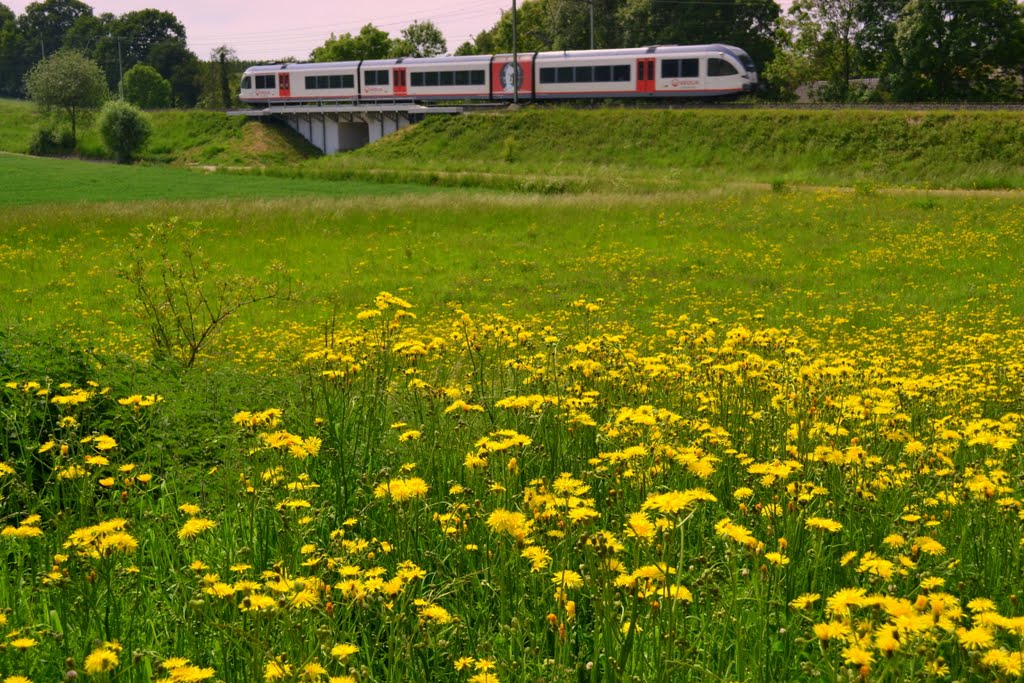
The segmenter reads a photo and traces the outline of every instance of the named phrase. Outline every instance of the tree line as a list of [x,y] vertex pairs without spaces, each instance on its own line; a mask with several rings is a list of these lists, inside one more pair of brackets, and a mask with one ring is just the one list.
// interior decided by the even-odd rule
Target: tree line
[[[1021,101],[1024,97],[1024,7],[1015,0],[795,0],[785,14],[776,0],[524,0],[517,15],[517,42],[519,50],[557,50],[636,47],[644,45],[726,43],[745,48],[757,62],[769,99],[792,100],[800,89],[819,100],[842,102],[869,101]],[[481,54],[512,51],[512,15],[507,10],[496,24],[458,47],[455,54]]]
[[[785,13],[776,0],[522,0],[517,13],[516,46],[519,51],[633,47],[660,44],[728,43],[745,48],[757,62],[769,99],[791,99],[801,90],[823,101],[1021,101],[1024,97],[1024,7],[1015,0],[795,0]],[[135,89],[151,97],[140,105],[228,107],[235,103],[238,76],[250,62],[239,62],[230,48],[222,45],[204,61],[187,49],[185,28],[172,13],[153,9],[97,15],[82,0],[43,0],[30,4],[19,17],[0,1],[0,96],[23,96],[25,75],[40,59],[62,49],[77,49],[99,65],[111,90]],[[331,35],[309,55],[312,62],[444,55],[448,50],[444,37],[431,21],[416,21],[395,37],[369,23],[355,34]],[[454,49],[456,55],[512,52],[513,21],[510,9],[492,26]]]
[[154,9],[144,9],[117,15],[110,13],[95,14],[91,6],[79,0],[42,0],[28,5],[23,14],[17,15],[0,1],[0,97],[24,97],[26,75],[41,61],[62,51],[75,51],[94,61],[102,72],[107,88],[114,92],[123,92],[126,85],[131,85],[144,99],[135,103],[148,108],[209,106],[214,107],[231,107],[240,67],[233,51],[225,46],[214,49],[208,59],[203,61],[187,47],[185,27],[173,13]]

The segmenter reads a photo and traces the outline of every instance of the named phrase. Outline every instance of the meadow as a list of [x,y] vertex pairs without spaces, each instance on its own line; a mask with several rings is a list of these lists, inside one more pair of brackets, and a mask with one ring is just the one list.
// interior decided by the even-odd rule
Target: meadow
[[[1024,410],[1024,214],[1019,193],[949,192],[724,184],[642,195],[562,186],[557,194],[191,174],[223,185],[205,195],[177,188],[111,203],[103,193],[70,202],[51,184],[31,190],[32,171],[0,216],[0,557],[0,678],[6,683],[54,681],[444,681],[471,683],[546,681],[1020,680],[1024,666],[1024,475],[1020,439]],[[150,182],[142,172],[117,181],[127,193]]]

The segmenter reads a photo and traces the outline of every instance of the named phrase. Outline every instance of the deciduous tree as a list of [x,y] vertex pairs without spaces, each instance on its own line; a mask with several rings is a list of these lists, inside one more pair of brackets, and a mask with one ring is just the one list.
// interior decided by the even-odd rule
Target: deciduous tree
[[897,63],[891,66],[891,86],[895,95],[901,99],[950,101],[963,100],[1000,100],[1019,95],[1017,81],[1024,58],[1024,24],[1021,7],[1013,0],[978,0],[970,2],[959,0],[910,0],[903,10],[897,25],[895,38]]
[[137,64],[125,73],[123,81],[123,93],[126,100],[134,105],[143,109],[167,108],[171,105],[172,96],[170,82],[161,76],[157,70],[147,64]]
[[444,54],[447,50],[447,44],[443,35],[432,21],[415,21],[402,31],[400,39],[393,41],[391,54],[397,57],[401,56],[416,57],[430,57]]
[[66,114],[70,120],[73,143],[77,141],[77,123],[81,112],[98,107],[108,97],[108,90],[103,73],[95,62],[82,53],[74,50],[62,50],[39,62],[25,77],[26,90],[32,100],[45,109],[54,108]]
[[393,42],[388,33],[376,27],[372,24],[366,24],[356,36],[346,33],[339,36],[331,35],[324,45],[313,50],[311,57],[314,62],[349,61],[367,59],[385,59],[391,52]]
[[128,163],[143,149],[151,134],[151,125],[148,119],[138,108],[127,102],[119,100],[110,100],[105,104],[100,113],[98,123],[101,136],[106,146],[115,156],[119,163]]

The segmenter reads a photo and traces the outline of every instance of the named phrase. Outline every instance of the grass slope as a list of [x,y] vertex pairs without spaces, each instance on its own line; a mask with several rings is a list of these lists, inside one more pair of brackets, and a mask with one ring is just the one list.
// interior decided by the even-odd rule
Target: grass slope
[[[231,117],[223,113],[197,110],[161,110],[148,112],[153,126],[153,134],[141,157],[143,161],[224,166],[251,166],[294,163],[317,153],[315,149],[297,134],[284,126],[250,121],[245,117]],[[47,119],[30,102],[0,98],[0,151],[27,153],[35,130],[47,124]],[[96,130],[87,121],[79,129],[79,150],[85,157],[105,158],[109,156]]]
[[419,125],[353,153],[310,161],[303,170],[310,175],[373,173],[409,177],[419,173],[436,182],[451,176],[475,174],[478,184],[500,184],[501,178],[520,184],[543,176],[561,187],[650,187],[677,188],[698,184],[743,181],[851,185],[868,184],[989,189],[1024,187],[1024,114],[1013,112],[883,111],[707,110],[669,110],[533,108],[511,113],[429,118]]
[[339,182],[324,180],[290,179],[238,175],[222,173],[203,173],[188,169],[157,166],[129,166],[73,160],[32,157],[0,153],[0,175],[6,179],[0,187],[0,207],[91,201],[106,202],[123,202],[143,200],[242,199],[372,196],[432,191],[422,185],[392,186],[356,181]]

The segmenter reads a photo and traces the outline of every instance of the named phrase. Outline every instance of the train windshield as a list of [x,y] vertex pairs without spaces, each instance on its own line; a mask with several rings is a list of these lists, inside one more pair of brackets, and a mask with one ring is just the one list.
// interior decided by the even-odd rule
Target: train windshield
[[751,58],[746,52],[742,51],[737,51],[737,56],[741,63],[747,71],[752,72],[756,71],[756,67],[754,62]]

